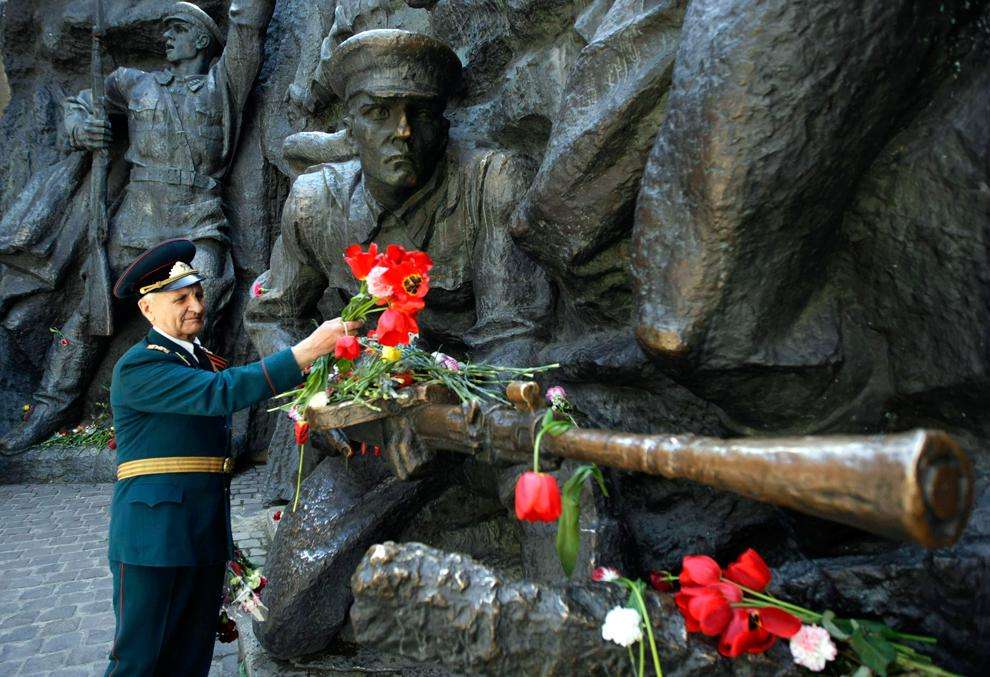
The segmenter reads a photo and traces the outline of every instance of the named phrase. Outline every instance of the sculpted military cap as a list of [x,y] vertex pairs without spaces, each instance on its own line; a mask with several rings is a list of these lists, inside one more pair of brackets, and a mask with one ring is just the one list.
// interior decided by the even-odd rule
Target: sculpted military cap
[[458,57],[446,44],[427,35],[394,29],[381,29],[361,32],[340,44],[333,52],[330,63],[331,85],[335,93],[344,101],[354,94],[361,91],[380,96],[393,96],[410,95],[447,98],[460,87],[462,66]]
[[163,242],[147,250],[134,261],[121,276],[114,288],[114,295],[118,298],[127,298],[150,293],[180,289],[202,281],[197,270],[192,267],[191,263],[196,253],[196,246],[188,239],[172,239]]
[[172,8],[169,14],[165,17],[165,21],[174,20],[178,20],[198,26],[206,30],[217,43],[222,46],[225,45],[225,37],[215,22],[207,13],[197,6],[188,2],[177,2]]

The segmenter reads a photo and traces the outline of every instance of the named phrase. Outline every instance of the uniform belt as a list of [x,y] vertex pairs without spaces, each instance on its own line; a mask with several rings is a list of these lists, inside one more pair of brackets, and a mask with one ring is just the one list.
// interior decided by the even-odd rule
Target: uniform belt
[[117,479],[121,480],[137,476],[168,473],[189,473],[193,472],[210,473],[232,473],[234,463],[232,458],[200,456],[192,456],[180,457],[161,457],[144,459],[125,462],[120,464],[117,471]]
[[132,181],[147,181],[198,188],[210,192],[219,191],[220,183],[211,177],[203,175],[195,171],[164,167],[153,167],[133,166],[130,175]]

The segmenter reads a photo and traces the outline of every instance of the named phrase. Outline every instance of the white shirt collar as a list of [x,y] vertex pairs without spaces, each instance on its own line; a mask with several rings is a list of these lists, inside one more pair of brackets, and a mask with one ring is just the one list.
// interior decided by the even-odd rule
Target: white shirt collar
[[194,338],[194,342],[191,342],[179,339],[169,334],[158,327],[153,325],[152,328],[161,335],[185,349],[194,359],[198,359],[194,351],[194,345],[201,345],[201,344],[198,338]]

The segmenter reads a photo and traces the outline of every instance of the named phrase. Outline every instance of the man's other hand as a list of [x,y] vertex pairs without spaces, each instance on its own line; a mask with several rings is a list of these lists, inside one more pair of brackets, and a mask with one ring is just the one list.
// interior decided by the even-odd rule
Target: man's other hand
[[315,331],[292,348],[293,354],[301,370],[308,367],[318,358],[334,351],[337,340],[344,335],[352,335],[362,326],[363,322],[344,322],[339,317],[322,323]]

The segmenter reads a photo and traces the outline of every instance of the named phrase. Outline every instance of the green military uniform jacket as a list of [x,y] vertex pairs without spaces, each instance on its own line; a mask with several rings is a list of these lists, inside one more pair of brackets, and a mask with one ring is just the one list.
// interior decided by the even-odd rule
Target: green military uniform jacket
[[[114,417],[118,463],[142,459],[175,456],[227,456],[229,443],[229,415],[298,385],[304,378],[289,348],[246,366],[217,371],[202,369],[194,357],[183,348],[153,330],[117,362],[113,374],[110,398]],[[232,555],[227,477],[219,473],[167,473],[141,476],[116,481],[112,502],[109,544],[109,561],[146,566],[196,566],[226,562]]]

